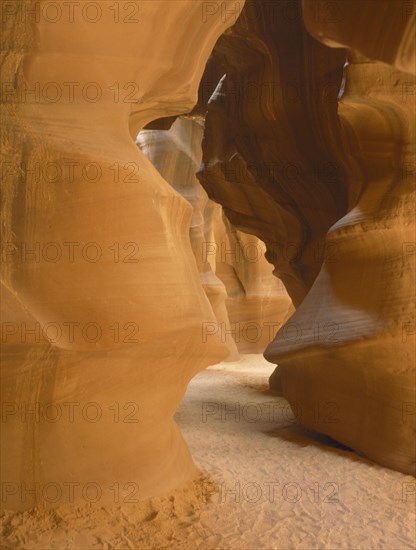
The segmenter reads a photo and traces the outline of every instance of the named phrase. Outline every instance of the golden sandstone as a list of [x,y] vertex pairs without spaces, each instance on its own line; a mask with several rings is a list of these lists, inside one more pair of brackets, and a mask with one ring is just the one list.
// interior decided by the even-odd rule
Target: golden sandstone
[[2,480],[7,508],[22,510],[45,504],[43,491],[26,491],[23,499],[21,487],[56,483],[63,491],[57,501],[70,503],[83,496],[76,489],[80,484],[87,492],[92,473],[96,484],[111,484],[113,491],[99,503],[114,502],[114,486],[122,497],[140,487],[140,498],[162,495],[191,479],[198,470],[173,417],[190,381],[200,370],[240,354],[264,352],[266,360],[278,366],[269,383],[286,397],[304,427],[328,435],[376,463],[406,474],[415,474],[415,257],[414,196],[415,51],[413,2],[379,0],[153,0],[135,2],[45,2],[44,0],[2,1]]

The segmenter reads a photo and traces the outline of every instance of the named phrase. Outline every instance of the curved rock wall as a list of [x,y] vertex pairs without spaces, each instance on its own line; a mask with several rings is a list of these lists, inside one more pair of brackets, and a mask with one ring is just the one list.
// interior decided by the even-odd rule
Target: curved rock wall
[[[5,30],[2,43],[3,92],[3,167],[7,168],[2,209],[4,253],[2,277],[20,321],[2,318],[5,335],[3,342],[2,398],[8,408],[3,429],[2,478],[10,484],[6,507],[28,508],[45,501],[42,489],[50,482],[62,490],[58,504],[81,497],[79,491],[91,482],[100,484],[103,492],[100,502],[115,501],[110,487],[119,486],[121,501],[133,493],[141,498],[164,492],[186,480],[195,472],[190,454],[172,417],[191,377],[200,370],[227,357],[229,350],[218,336],[202,342],[201,326],[216,319],[202,288],[188,236],[193,209],[160,175],[133,142],[139,130],[153,119],[190,111],[197,99],[198,85],[207,59],[219,35],[234,22],[219,13],[203,17],[204,2],[197,0],[171,2],[151,1],[102,3],[101,13],[67,10],[56,20],[48,10],[47,1],[9,2],[11,8],[3,15]],[[164,40],[154,32],[155,27],[167,30]],[[38,10],[38,17],[29,15],[29,10]]]
[[190,240],[200,274],[202,285],[210,302],[217,320],[216,324],[208,323],[204,324],[202,337],[206,342],[218,335],[229,347],[229,360],[235,360],[238,355],[237,349],[242,353],[262,352],[271,341],[290,311],[291,302],[281,282],[272,275],[272,267],[264,258],[265,246],[257,237],[245,234],[235,229],[223,215],[221,207],[208,199],[207,195],[195,176],[202,157],[201,144],[205,122],[200,118],[181,118],[177,119],[169,130],[144,130],[140,132],[137,142],[145,154],[162,175],[192,206],[193,210],[190,229]]
[[[356,2],[331,2],[341,10],[336,21],[329,25],[328,3],[314,2],[292,3],[294,10],[285,12],[285,2],[248,1],[236,26],[219,40],[213,55],[225,74],[209,103],[203,147],[203,164],[199,176],[210,197],[224,205],[225,212],[234,225],[265,240],[269,255],[297,308],[265,352],[267,360],[280,364],[271,379],[272,387],[281,388],[301,422],[307,427],[327,434],[379,463],[410,474],[415,472],[414,406],[415,388],[414,340],[414,175],[414,76],[397,69],[411,68],[412,50],[408,32],[415,19],[411,12],[402,13],[402,2],[379,2],[373,18],[374,2],[364,2],[356,21]],[[396,66],[366,59],[363,53]],[[351,48],[340,50],[339,43]]]
[[295,305],[300,303],[313,283],[322,263],[325,235],[330,226],[346,212],[348,201],[345,150],[347,146],[340,134],[337,113],[337,98],[342,83],[345,52],[328,48],[315,41],[306,31],[300,17],[285,17],[287,3],[250,1],[232,31],[219,39],[213,56],[225,74],[209,102],[203,151],[203,164],[198,177],[210,196],[222,204],[229,219],[238,228],[255,234],[266,243],[268,259],[275,265],[277,275],[284,283]]
[[273,268],[265,258],[266,247],[262,241],[253,235],[249,235],[236,229],[224,215],[222,208],[216,205],[214,217],[214,232],[216,247],[215,266],[216,274],[224,282],[227,292],[226,304],[235,340],[240,353],[248,353],[263,352],[265,348],[273,339],[277,331],[293,311],[292,303],[281,281],[273,275]]
[[196,179],[195,172],[200,162],[203,127],[203,122],[198,120],[177,118],[170,130],[142,130],[138,136],[137,143],[142,151],[157,169],[164,179],[170,183],[175,190],[192,205],[192,215],[189,232],[191,245],[200,275],[201,284],[210,302],[215,318],[215,323],[208,322],[202,327],[201,336],[207,343],[216,334],[221,334],[220,327],[224,327],[224,336],[222,340],[228,347],[230,361],[238,358],[237,348],[231,335],[229,318],[225,304],[226,292],[223,282],[215,275],[208,260],[211,248],[212,220],[206,214],[208,207],[208,198],[205,192]]
[[[244,253],[250,243],[267,245],[267,257],[297,308],[267,348],[265,357],[280,365],[271,378],[272,387],[280,387],[304,426],[327,434],[381,464],[410,474],[415,472],[414,290],[414,81],[413,3],[389,1],[355,3],[248,0],[237,25],[217,38],[236,21],[236,9],[243,1],[206,2],[199,0],[103,3],[98,12],[63,9],[61,18],[53,18],[46,0],[24,0],[3,5],[2,66],[2,166],[4,179],[2,202],[2,479],[6,481],[6,508],[28,508],[45,503],[45,486],[60,491],[52,505],[76,501],[92,483],[101,486],[100,504],[113,503],[117,486],[119,503],[168,491],[195,473],[193,461],[172,416],[194,373],[237,352],[218,330],[218,323],[283,317],[287,303],[266,262],[241,262],[221,252],[221,244]],[[216,90],[208,106],[199,179],[207,192],[223,209],[209,202],[192,177],[199,158],[192,136],[201,136],[202,128],[183,121],[171,126],[175,150],[167,143],[170,158],[187,157],[186,179],[176,180],[176,166],[161,159],[170,186],[134,142],[142,127],[169,128],[175,116],[192,112],[204,115],[204,91]],[[215,243],[214,253],[200,261],[200,248]],[[198,88],[208,57],[215,47],[198,95]]]

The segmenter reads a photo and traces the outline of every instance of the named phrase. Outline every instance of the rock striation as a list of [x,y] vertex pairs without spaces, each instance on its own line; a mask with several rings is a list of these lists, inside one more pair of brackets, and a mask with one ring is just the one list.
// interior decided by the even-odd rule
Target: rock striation
[[[80,500],[120,505],[164,493],[190,478],[197,471],[173,416],[191,378],[208,365],[268,346],[264,356],[278,367],[269,382],[283,392],[304,427],[326,434],[381,465],[415,474],[415,337],[414,300],[415,250],[414,3],[388,0],[355,2],[252,0],[245,1],[166,0],[52,4],[46,0],[9,0],[2,4],[2,177],[2,447],[1,454],[2,500],[5,508],[28,509],[37,506],[55,506]],[[264,327],[259,339],[246,326],[257,323]],[[274,336],[275,323],[284,323]]]
[[168,130],[154,129],[145,129],[140,132],[137,141],[138,145],[164,178],[182,196],[192,205],[193,210],[190,228],[190,240],[200,275],[201,283],[210,302],[216,319],[216,324],[208,323],[203,327],[203,338],[207,340],[217,334],[229,347],[229,360],[235,360],[239,353],[261,353],[271,341],[291,309],[291,301],[283,285],[272,273],[272,267],[264,257],[265,245],[256,237],[236,230],[223,214],[221,206],[210,200],[195,175],[201,161],[202,154],[201,145],[205,121],[199,117],[179,117]]
[[[225,73],[208,105],[200,180],[211,198],[223,204],[225,213],[236,227],[259,236],[268,246],[267,254],[297,308],[265,351],[265,358],[280,365],[271,378],[271,386],[282,390],[303,426],[326,434],[381,464],[406,473],[415,473],[415,437],[414,288],[414,119],[414,48],[410,35],[415,20],[412,8],[403,13],[401,2],[365,2],[357,15],[355,2],[294,2],[292,12],[284,2],[248,1],[237,24],[219,40],[212,56]],[[340,9],[329,18],[328,4]]]

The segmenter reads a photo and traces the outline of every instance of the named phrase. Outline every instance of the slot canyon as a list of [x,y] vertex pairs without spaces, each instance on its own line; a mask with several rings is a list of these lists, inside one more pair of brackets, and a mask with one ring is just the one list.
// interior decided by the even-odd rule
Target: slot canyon
[[416,2],[412,0],[1,0],[1,169],[2,175],[1,230],[1,449],[2,549],[40,549],[223,550],[410,549],[416,546],[415,210]]

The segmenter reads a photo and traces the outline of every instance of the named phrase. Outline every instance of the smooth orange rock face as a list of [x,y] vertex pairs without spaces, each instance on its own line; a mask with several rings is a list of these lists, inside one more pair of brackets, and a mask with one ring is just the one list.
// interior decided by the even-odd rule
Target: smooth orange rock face
[[[305,2],[289,16],[283,17],[281,2],[248,1],[236,26],[219,40],[213,55],[226,74],[208,106],[201,182],[210,196],[221,203],[234,225],[263,239],[268,247],[268,254],[298,309],[264,352],[267,360],[280,364],[271,379],[271,386],[282,389],[303,425],[327,434],[381,464],[406,473],[415,473],[414,265],[414,119],[414,75],[397,69],[414,70],[409,32],[415,18],[410,13],[402,20],[402,2],[379,2],[373,18],[374,2],[364,2],[355,19],[356,2],[330,2],[341,10],[337,22],[312,11],[329,8],[326,2]],[[278,162],[274,174],[261,172],[273,162]],[[277,91],[274,98],[264,93],[274,83]],[[369,61],[363,54],[391,64]],[[292,244],[293,255],[285,253],[288,244]],[[351,47],[348,51],[327,45]],[[293,172],[281,170],[290,165]]]
[[[102,2],[101,13],[65,13],[54,21],[46,2],[23,2],[6,14],[3,43],[4,79],[7,85],[2,119],[5,129],[4,162],[8,169],[4,190],[4,260],[2,278],[14,318],[1,318],[7,324],[2,375],[3,400],[8,408],[3,430],[2,478],[9,483],[5,507],[29,508],[35,504],[57,505],[79,499],[90,483],[98,483],[102,491],[100,502],[114,502],[114,487],[118,486],[120,502],[132,495],[141,498],[167,491],[192,476],[195,470],[189,452],[172,417],[191,377],[200,370],[227,357],[228,349],[219,337],[203,342],[202,325],[217,321],[202,288],[188,236],[192,208],[161,176],[134,144],[139,129],[154,119],[191,110],[197,99],[198,84],[207,59],[219,35],[233,23],[233,18],[223,19],[221,12],[204,14],[204,2],[197,0],[166,2],[157,0],[150,2],[117,2],[119,14]],[[55,499],[42,491],[47,484],[61,492]],[[38,19],[24,15],[29,8],[40,9]],[[155,27],[167,30],[164,40],[155,35]]]
[[[356,157],[361,164],[364,181],[360,197],[349,213],[330,229],[326,242],[337,252],[332,262],[326,260],[311,290],[289,322],[294,324],[301,336],[295,344],[278,337],[266,350],[265,357],[278,362],[283,390],[290,401],[301,407],[300,419],[308,427],[326,433],[381,464],[408,473],[415,474],[415,361],[414,304],[415,252],[414,187],[409,169],[414,166],[414,136],[415,104],[403,97],[403,91],[410,81],[415,86],[414,77],[385,65],[357,58],[350,52],[346,91],[339,105],[340,120],[346,133],[353,132]],[[333,421],[327,422],[322,411],[330,402],[334,412]],[[321,407],[321,413],[316,414],[316,407]]]
[[[201,195],[185,198],[171,187],[134,143],[139,130],[157,120],[191,112],[198,98],[198,87],[207,59],[219,36],[234,23],[243,1],[161,0],[105,3],[94,12],[81,6],[53,14],[46,0],[24,0],[2,4],[3,167],[2,362],[2,501],[6,508],[30,508],[35,505],[53,506],[82,499],[103,504],[127,503],[168,491],[191,477],[196,468],[172,416],[194,373],[230,356],[230,345],[217,330],[204,338],[204,327],[253,318],[271,319],[281,314],[282,302],[263,300],[258,287],[274,288],[265,263],[252,268],[216,254],[208,263],[195,261],[200,246],[209,241],[195,222]],[[280,365],[270,384],[280,386],[303,425],[327,434],[383,465],[414,474],[414,219],[414,76],[413,11],[407,11],[408,2],[384,1],[363,3],[356,14],[356,2],[290,2],[249,0],[237,25],[220,39],[210,64],[216,90],[208,109],[200,181],[237,229],[218,223],[219,207],[207,214],[214,240],[243,246],[257,237],[266,243],[268,256],[298,309],[268,347],[264,356]],[[223,287],[211,278],[214,271],[227,288],[226,313]],[[337,18],[325,11],[330,4],[342,8]]]
[[358,51],[368,58],[376,60],[392,65],[405,72],[414,73],[416,61],[414,33],[416,23],[415,6],[413,0],[405,0],[401,1],[385,0],[378,2],[371,0],[362,1],[359,10],[354,0],[346,0],[335,2],[327,2],[323,0],[315,0],[311,3],[307,0],[302,0],[303,17],[305,25],[310,34],[323,43],[335,47],[346,47]]

